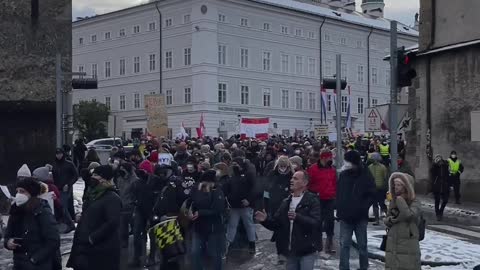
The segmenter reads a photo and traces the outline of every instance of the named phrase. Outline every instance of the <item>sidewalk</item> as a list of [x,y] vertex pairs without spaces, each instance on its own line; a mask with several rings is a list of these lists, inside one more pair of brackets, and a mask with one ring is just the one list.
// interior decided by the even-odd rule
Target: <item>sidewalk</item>
[[[480,226],[480,203],[472,203],[466,202],[459,205],[454,204],[454,199],[451,199],[447,205],[445,209],[443,218],[445,222],[460,223],[466,225]],[[418,195],[417,193],[417,198],[420,202],[426,219],[432,220],[436,220],[433,195]]]
[[[480,262],[480,246],[453,238],[427,229],[426,232],[425,239],[420,242],[422,266],[423,265],[422,269],[429,269],[443,266],[448,267],[443,269],[455,270],[466,269],[471,269]],[[385,252],[380,250],[380,246],[382,241],[382,235],[386,235],[385,228],[373,227],[368,226],[368,247],[369,257],[378,260],[385,261]],[[355,235],[353,238],[353,246],[357,248]]]

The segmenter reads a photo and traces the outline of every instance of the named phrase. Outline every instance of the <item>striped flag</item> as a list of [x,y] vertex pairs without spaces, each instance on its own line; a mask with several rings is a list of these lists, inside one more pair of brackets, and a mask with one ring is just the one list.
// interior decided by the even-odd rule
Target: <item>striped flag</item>
[[351,106],[350,102],[351,98],[351,90],[349,85],[348,87],[348,101],[347,114],[347,118],[346,127],[347,129],[351,129]]
[[203,112],[201,115],[200,122],[199,126],[201,127],[197,128],[197,132],[198,138],[203,138],[204,136],[205,130],[204,117]]
[[327,120],[327,112],[326,114],[327,109],[326,102],[327,102],[327,98],[326,89],[325,89],[322,84],[321,89],[321,99],[322,113],[321,118],[322,116],[326,123]]

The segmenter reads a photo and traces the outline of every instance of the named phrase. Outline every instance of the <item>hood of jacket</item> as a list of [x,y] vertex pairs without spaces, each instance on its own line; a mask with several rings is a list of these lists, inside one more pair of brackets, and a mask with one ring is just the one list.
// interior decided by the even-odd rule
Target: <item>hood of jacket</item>
[[415,193],[413,185],[413,177],[407,174],[399,172],[394,172],[390,177],[388,183],[389,181],[389,190],[390,194],[395,197],[394,184],[394,180],[399,178],[402,182],[406,190],[408,195],[407,196],[409,202],[411,202],[415,200]]

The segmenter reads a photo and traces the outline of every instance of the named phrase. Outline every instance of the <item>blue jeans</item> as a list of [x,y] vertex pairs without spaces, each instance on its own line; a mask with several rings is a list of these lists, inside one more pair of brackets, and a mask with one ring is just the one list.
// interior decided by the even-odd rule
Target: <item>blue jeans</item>
[[313,253],[308,255],[300,257],[295,256],[291,256],[287,257],[286,270],[313,270],[315,265],[316,253]]
[[222,232],[218,233],[211,233],[206,235],[193,231],[192,238],[192,248],[193,266],[192,266],[194,270],[204,270],[203,260],[202,256],[204,255],[206,250],[212,259],[213,265],[213,270],[222,270],[223,268],[222,262],[223,250],[223,243],[224,237]]
[[255,230],[255,226],[253,220],[253,209],[248,207],[244,208],[233,208],[230,210],[230,214],[227,229],[227,235],[226,237],[228,242],[231,243],[234,241],[236,235],[238,224],[241,219],[246,231],[249,242],[255,242],[256,238]]
[[70,227],[71,227],[75,226],[69,211],[68,209],[70,197],[71,195],[70,191],[64,192],[62,189],[60,196],[61,203],[63,210],[63,220],[66,225]]
[[347,223],[344,221],[340,221],[340,261],[339,270],[350,270],[350,248],[352,244],[352,236],[354,231],[355,233],[358,247],[360,266],[360,270],[367,270],[369,265],[368,261],[367,238],[367,229],[368,221],[364,220],[365,221],[359,221],[355,223]]

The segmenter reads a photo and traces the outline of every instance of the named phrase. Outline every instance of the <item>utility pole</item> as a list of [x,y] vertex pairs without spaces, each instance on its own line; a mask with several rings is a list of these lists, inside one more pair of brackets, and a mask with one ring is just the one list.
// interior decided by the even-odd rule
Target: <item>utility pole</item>
[[159,94],[162,94],[162,90],[163,68],[163,40],[162,42],[163,35],[162,30],[163,24],[162,20],[163,20],[162,14],[158,5],[160,1],[161,0],[159,0],[155,3],[157,11],[159,15]]
[[341,167],[341,163],[343,159],[342,154],[342,144],[341,125],[342,121],[341,120],[342,115],[341,108],[341,82],[342,84],[341,75],[341,55],[337,53],[336,58],[336,93],[337,97],[336,108],[336,119],[337,141],[337,148],[336,161],[337,173]]
[[62,81],[61,58],[61,54],[57,52],[56,57],[56,146],[57,148],[61,148],[63,144],[62,127],[62,114],[63,114],[62,110],[63,106],[62,97],[62,87],[61,83]]
[[390,50],[391,79],[391,87],[390,116],[390,149],[391,163],[390,161],[391,171],[393,172],[397,171],[398,167],[397,163],[398,155],[397,128],[398,123],[397,116],[397,97],[398,93],[397,82],[397,74],[398,64],[397,59],[398,55],[397,52],[397,21],[391,21],[390,38],[391,43]]

